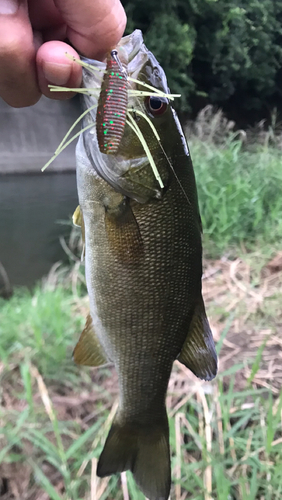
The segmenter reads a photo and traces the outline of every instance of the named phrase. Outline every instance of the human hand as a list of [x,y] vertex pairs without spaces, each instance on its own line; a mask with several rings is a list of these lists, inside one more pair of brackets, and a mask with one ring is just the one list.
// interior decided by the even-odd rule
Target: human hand
[[[126,23],[126,15],[119,0],[0,0],[0,95],[9,105],[16,107],[21,107],[35,104],[42,94],[55,99],[65,99],[71,97],[73,93],[51,93],[47,84],[60,85],[75,88],[80,86],[82,74],[81,66],[65,57],[66,52],[78,58],[78,54],[75,49],[84,56],[96,59],[103,60],[107,52],[117,44],[122,36]],[[67,39],[75,48],[62,41]]]

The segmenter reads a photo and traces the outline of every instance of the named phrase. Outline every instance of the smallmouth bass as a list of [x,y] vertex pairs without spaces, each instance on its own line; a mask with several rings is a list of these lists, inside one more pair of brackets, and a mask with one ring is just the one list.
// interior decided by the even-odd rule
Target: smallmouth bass
[[[165,500],[169,497],[171,479],[168,424],[165,402],[166,392],[173,363],[176,358],[201,379],[211,380],[217,373],[217,356],[203,301],[201,289],[202,259],[201,225],[193,166],[178,118],[168,99],[169,90],[164,72],[153,55],[144,45],[141,32],[137,30],[122,39],[117,48],[117,54],[126,52],[128,75],[139,82],[130,81],[127,109],[131,117],[127,121],[114,154],[105,154],[100,151],[95,127],[98,97],[89,90],[102,85],[103,74],[83,68],[83,86],[90,91],[83,96],[84,109],[93,108],[83,119],[85,130],[81,135],[77,147],[77,180],[80,208],[75,211],[74,222],[82,226],[85,243],[85,259],[86,279],[90,303],[90,312],[84,329],[74,351],[74,359],[79,365],[98,366],[111,361],[117,370],[119,383],[119,406],[98,463],[97,474],[102,477],[130,469],[139,488],[151,500]],[[149,149],[161,180],[156,179],[143,145],[134,130],[132,119],[137,124]],[[157,90],[150,96],[143,84],[147,84]],[[105,69],[105,64],[88,60],[96,68]],[[160,139],[153,132],[149,121],[153,124]]]

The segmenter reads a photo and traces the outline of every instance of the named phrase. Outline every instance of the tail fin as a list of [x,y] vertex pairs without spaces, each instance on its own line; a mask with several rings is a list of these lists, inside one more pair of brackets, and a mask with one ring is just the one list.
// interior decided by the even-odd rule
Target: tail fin
[[168,420],[166,414],[161,421],[149,427],[140,427],[137,423],[132,424],[128,423],[120,424],[117,415],[115,418],[111,428],[97,466],[97,474],[100,478],[106,476],[127,470],[131,470],[134,478],[139,488],[149,500],[167,500],[170,492],[171,479]]

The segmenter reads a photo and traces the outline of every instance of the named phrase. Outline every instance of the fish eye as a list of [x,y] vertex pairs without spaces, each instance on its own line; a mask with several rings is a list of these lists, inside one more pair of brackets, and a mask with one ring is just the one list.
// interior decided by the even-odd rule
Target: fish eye
[[168,105],[167,99],[159,96],[150,96],[146,98],[145,103],[148,110],[153,116],[159,116],[163,114],[166,110]]

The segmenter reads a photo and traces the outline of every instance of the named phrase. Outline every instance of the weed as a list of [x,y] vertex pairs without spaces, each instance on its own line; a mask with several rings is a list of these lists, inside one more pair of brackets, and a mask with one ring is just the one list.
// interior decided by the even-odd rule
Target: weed
[[[0,476],[5,479],[11,499],[16,490],[19,498],[60,500],[105,499],[141,500],[143,496],[137,488],[130,473],[103,479],[96,478],[97,460],[117,406],[117,382],[115,373],[109,368],[97,370],[75,368],[71,360],[71,351],[82,325],[82,320],[77,301],[68,291],[61,288],[50,290],[45,286],[42,290],[36,288],[33,294],[19,290],[9,302],[1,301],[0,318],[1,385],[0,430]],[[199,381],[182,365],[176,363],[171,377],[167,399],[169,417],[172,461],[172,498],[176,500],[258,500],[262,499],[279,500],[282,488],[282,424],[281,420],[282,402],[281,394],[274,400],[270,389],[258,387],[255,382],[261,360],[268,345],[264,342],[247,374],[245,387],[236,388],[236,375],[242,371],[242,363],[222,368],[215,382],[209,383]],[[228,332],[236,318],[234,313],[227,320],[217,349],[222,351]],[[85,307],[84,299],[79,299],[82,311]]]
[[282,218],[281,187],[282,176],[280,143],[281,145],[281,128],[273,114],[272,126],[267,130],[262,126],[254,130],[234,132],[234,123],[227,120],[221,111],[215,111],[211,106],[207,106],[199,115],[195,123],[187,125],[186,132],[196,175],[200,208],[204,233],[204,247],[206,255],[210,257],[217,257],[225,253],[236,255],[238,245],[252,251],[256,246],[280,244],[282,236]]
[[257,246],[265,243],[276,244],[282,240],[282,219],[281,186],[282,181],[281,154],[278,150],[268,149],[251,153],[242,149],[242,142],[238,140],[225,143],[225,147],[218,147],[213,144],[201,142],[194,138],[189,142],[197,180],[200,209],[204,232],[204,246],[206,254],[211,257],[216,257],[229,250],[233,247],[232,253],[237,251],[238,246],[244,245],[247,250],[252,250]]

